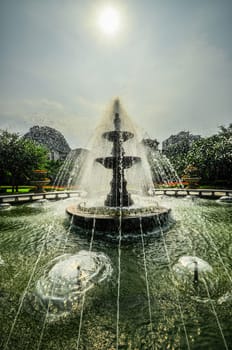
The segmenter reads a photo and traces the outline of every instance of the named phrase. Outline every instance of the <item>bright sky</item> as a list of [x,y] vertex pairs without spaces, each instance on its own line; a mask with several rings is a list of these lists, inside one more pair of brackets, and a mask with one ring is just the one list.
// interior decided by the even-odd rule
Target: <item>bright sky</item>
[[217,131],[219,125],[228,125],[232,120],[232,39],[232,0],[118,0],[113,1],[95,0],[0,0],[0,128],[25,133],[34,124],[51,126],[62,132],[72,147],[84,147],[107,106],[113,97],[119,96],[129,115],[151,138],[157,138],[160,142],[183,129],[196,134],[209,135]]

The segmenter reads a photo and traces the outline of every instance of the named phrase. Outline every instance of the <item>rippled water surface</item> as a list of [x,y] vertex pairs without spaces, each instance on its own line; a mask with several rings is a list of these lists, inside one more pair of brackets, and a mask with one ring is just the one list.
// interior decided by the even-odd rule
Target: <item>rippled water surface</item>
[[[65,215],[65,208],[70,201],[49,202],[18,206],[0,212],[0,348],[9,350],[60,349],[114,350],[117,343],[119,349],[207,349],[215,350],[232,348],[232,206],[219,204],[214,201],[166,198],[160,198],[161,203],[171,208],[175,223],[170,230],[159,238],[145,240],[143,249],[142,241],[121,246],[121,268],[119,308],[119,338],[116,340],[118,287],[118,246],[109,242],[98,241],[93,238],[93,242],[70,227]],[[65,255],[74,257],[81,251],[90,251],[103,254],[109,260],[110,272],[104,280],[94,280],[93,287],[86,291],[82,308],[83,297],[75,299],[78,307],[65,309],[64,316],[57,318],[48,318],[50,310],[37,300],[38,281],[44,280],[45,273],[53,260]],[[193,283],[193,269],[176,269],[179,259],[184,256],[197,257],[208,263],[211,268],[204,272],[199,271],[199,283]]]

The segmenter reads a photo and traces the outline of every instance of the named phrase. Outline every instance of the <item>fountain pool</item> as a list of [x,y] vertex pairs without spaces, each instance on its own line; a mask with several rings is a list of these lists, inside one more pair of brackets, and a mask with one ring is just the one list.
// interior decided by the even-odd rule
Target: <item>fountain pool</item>
[[[201,199],[187,200],[163,197],[158,199],[163,206],[171,209],[176,222],[165,235],[145,241],[142,238],[136,242],[121,246],[120,255],[120,269],[121,273],[120,293],[118,297],[118,246],[105,241],[94,239],[94,231],[87,240],[83,227],[78,229],[79,235],[70,225],[65,215],[65,208],[72,204],[72,200],[40,203],[39,207],[27,205],[13,206],[8,210],[0,211],[0,349],[17,350],[33,349],[60,350],[87,349],[91,350],[130,349],[232,349],[232,269],[231,265],[232,247],[232,207]],[[69,308],[62,303],[65,312],[57,317],[50,317],[51,310],[38,301],[38,291],[44,295],[49,291],[40,285],[48,280],[47,272],[52,271],[50,277],[54,279],[64,256],[85,266],[84,275],[91,274],[91,265],[98,254],[101,254],[99,274],[91,282],[91,286],[76,303],[77,307]],[[197,287],[193,282],[193,272],[189,269],[179,272],[175,265],[183,262],[187,266],[186,257],[195,257],[208,264],[208,269],[202,274],[199,268],[199,280]],[[50,293],[64,293],[57,280],[56,288],[50,287]],[[83,252],[90,252],[91,262],[83,260]],[[70,269],[70,275],[76,277],[75,273]],[[51,311],[56,316],[56,308]],[[71,285],[68,292],[72,292]]]

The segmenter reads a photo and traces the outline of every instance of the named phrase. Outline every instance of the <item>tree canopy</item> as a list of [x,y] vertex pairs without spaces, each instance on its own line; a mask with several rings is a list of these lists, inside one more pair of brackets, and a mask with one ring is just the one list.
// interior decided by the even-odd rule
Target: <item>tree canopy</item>
[[195,166],[198,170],[198,174],[201,178],[203,183],[204,181],[209,183],[218,181],[227,184],[232,184],[232,123],[228,127],[222,126],[217,134],[197,140],[187,147],[182,142],[171,146],[166,154],[174,166],[180,176],[182,176],[185,168],[189,165]]
[[30,140],[21,137],[16,133],[10,133],[4,130],[0,130],[0,180],[7,177],[9,178],[13,189],[18,186],[21,181],[25,183],[26,180],[32,177],[33,170],[40,168],[45,168],[47,161],[47,150],[43,147],[37,144]]
[[164,153],[169,159],[172,164],[179,175],[180,176],[183,174],[184,170],[188,164],[187,161],[186,157],[191,147],[188,137],[187,136],[183,138],[178,143],[172,144],[168,146]]

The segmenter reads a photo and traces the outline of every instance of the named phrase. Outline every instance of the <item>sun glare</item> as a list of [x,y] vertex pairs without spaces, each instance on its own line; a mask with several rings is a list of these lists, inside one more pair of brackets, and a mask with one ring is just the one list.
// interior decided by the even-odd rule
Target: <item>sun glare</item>
[[98,21],[99,26],[102,32],[107,35],[112,36],[118,33],[118,32],[120,28],[120,17],[118,12],[115,8],[111,7],[107,7],[103,9],[99,16]]

